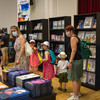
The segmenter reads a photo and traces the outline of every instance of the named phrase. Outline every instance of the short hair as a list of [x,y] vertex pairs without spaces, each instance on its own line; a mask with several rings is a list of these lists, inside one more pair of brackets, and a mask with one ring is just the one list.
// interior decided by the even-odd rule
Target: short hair
[[65,29],[66,32],[67,30],[70,31],[72,30],[74,33],[75,29],[72,25],[68,25]]
[[[11,26],[11,30],[13,28],[17,30],[18,34],[18,37],[23,34],[21,32],[19,28],[20,27],[15,26]],[[12,31],[10,34],[10,38],[14,38],[12,34]]]
[[3,30],[0,29],[0,34],[3,33],[4,33]]

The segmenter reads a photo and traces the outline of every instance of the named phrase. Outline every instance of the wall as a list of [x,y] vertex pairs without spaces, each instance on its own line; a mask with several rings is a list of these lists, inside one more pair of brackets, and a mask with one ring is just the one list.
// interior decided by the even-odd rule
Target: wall
[[5,27],[9,28],[8,29],[8,32],[11,31],[9,30],[12,25],[17,25],[17,0],[0,0],[0,28]]

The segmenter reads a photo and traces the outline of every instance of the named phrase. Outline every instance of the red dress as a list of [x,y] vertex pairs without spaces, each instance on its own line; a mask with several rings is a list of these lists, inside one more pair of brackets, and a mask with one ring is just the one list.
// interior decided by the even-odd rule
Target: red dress
[[55,77],[54,68],[53,64],[49,63],[51,62],[51,58],[49,50],[48,53],[49,51],[48,61],[43,63],[43,78],[48,79],[53,79],[51,78]]
[[38,51],[36,47],[33,47],[37,50],[36,51],[35,53],[34,51],[30,57],[30,66],[33,67],[37,67],[41,64],[40,63],[38,56]]

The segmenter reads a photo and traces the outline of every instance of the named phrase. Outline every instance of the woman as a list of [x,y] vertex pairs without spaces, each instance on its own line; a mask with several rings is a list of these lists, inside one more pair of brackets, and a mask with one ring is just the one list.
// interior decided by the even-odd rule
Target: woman
[[15,39],[14,38],[16,39],[14,44],[14,48],[16,52],[15,61],[15,67],[16,67],[23,70],[29,70],[29,59],[26,57],[25,52],[25,44],[26,40],[25,39],[21,33],[18,27],[16,26],[12,26],[11,29],[10,39],[11,38]]
[[73,87],[74,93],[71,93],[72,97],[71,97],[66,100],[79,100],[79,96],[82,95],[80,93],[81,79],[81,78],[83,74],[83,61],[81,56],[78,51],[80,51],[80,42],[79,37],[78,39],[74,33],[74,27],[70,25],[65,28],[65,29],[67,37],[70,37],[70,47],[69,47],[71,52],[70,53],[70,57],[68,67],[69,68],[68,75],[68,79],[71,80],[72,80]]

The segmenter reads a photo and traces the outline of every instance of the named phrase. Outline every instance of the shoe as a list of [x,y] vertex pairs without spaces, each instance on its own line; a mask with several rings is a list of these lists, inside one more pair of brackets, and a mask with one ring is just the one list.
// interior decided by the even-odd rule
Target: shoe
[[[73,96],[75,94],[73,92],[69,94]],[[81,95],[80,91],[78,94],[79,98]]]
[[67,99],[68,100],[79,100],[79,97],[77,96],[73,96]]
[[66,92],[68,90],[64,89],[63,88],[63,92]]
[[58,90],[62,91],[62,88],[60,87],[58,87]]

